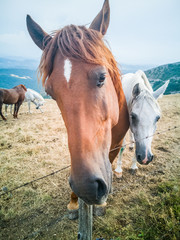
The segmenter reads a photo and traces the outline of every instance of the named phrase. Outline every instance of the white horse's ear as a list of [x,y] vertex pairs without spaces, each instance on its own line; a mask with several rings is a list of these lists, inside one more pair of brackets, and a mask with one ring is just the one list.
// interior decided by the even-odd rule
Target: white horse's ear
[[132,93],[133,97],[136,97],[140,94],[141,90],[138,82],[133,88]]
[[159,88],[154,92],[153,93],[153,97],[156,99],[161,98],[166,90],[169,83],[169,79],[168,81],[166,81],[164,85]]

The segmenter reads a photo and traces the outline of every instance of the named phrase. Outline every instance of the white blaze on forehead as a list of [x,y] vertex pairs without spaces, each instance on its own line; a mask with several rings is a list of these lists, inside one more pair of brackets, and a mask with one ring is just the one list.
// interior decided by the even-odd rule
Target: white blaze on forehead
[[64,63],[64,75],[67,81],[68,82],[69,82],[71,74],[72,66],[71,61],[68,59],[66,59]]

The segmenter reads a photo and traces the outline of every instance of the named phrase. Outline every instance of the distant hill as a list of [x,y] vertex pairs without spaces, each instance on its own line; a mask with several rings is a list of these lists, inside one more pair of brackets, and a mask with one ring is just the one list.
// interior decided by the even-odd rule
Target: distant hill
[[[24,84],[27,88],[31,88],[40,93],[45,97],[47,97],[45,92],[41,84],[37,80],[37,70],[39,62],[35,60],[30,60],[18,58],[0,58],[0,88],[11,88],[19,84]],[[152,66],[144,65],[131,65],[123,64],[118,66],[123,74],[131,72],[135,72],[140,69],[144,71],[152,85],[154,90],[161,86],[167,80],[171,80],[165,93],[166,94],[180,93],[180,62],[168,64],[152,68]],[[150,66],[151,69],[147,70]]]
[[155,67],[155,65],[137,65],[119,64],[118,62],[118,66],[122,74],[131,73],[135,73],[136,71],[141,69],[141,70],[145,71],[147,70]]
[[169,94],[180,93],[180,62],[176,62],[178,63],[173,63],[164,65],[145,71],[146,74],[153,87],[154,91],[155,90],[162,85],[165,81],[170,80],[170,82],[166,91],[165,94]]
[[26,59],[18,57],[19,58],[15,57],[10,57],[12,58],[0,58],[0,69],[5,69],[9,68],[14,69],[14,68],[19,69],[25,69],[36,70],[38,68],[39,62],[38,60],[28,59]]

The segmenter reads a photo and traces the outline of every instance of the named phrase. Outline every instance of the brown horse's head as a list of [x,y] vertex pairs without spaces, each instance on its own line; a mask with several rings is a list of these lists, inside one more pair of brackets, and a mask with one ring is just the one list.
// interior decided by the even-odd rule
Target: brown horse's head
[[111,188],[112,174],[111,166],[109,160],[109,152],[111,144],[111,129],[118,123],[119,111],[120,93],[122,90],[120,80],[120,76],[116,62],[110,51],[105,45],[102,38],[108,28],[110,11],[108,1],[106,0],[102,9],[93,21],[88,29],[83,26],[70,25],[56,32],[53,38],[44,32],[40,26],[27,15],[27,24],[29,32],[33,40],[43,51],[40,67],[40,73],[47,93],[55,99],[61,111],[67,129],[68,137],[68,142],[71,158],[71,168],[70,185],[73,191],[88,204],[100,204],[105,201]]

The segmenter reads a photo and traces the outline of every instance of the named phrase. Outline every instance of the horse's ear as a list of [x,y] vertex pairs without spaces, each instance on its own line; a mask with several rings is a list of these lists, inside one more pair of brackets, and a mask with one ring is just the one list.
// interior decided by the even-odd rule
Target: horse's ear
[[42,50],[44,50],[44,49],[47,44],[52,38],[52,37],[45,32],[28,14],[26,18],[27,28],[29,33],[31,37],[37,46]]
[[164,85],[163,85],[155,91],[153,93],[153,97],[156,99],[160,98],[161,97],[162,97],[166,90],[169,83],[169,79],[168,81],[166,81]]
[[109,0],[105,0],[102,8],[100,12],[99,13],[92,22],[89,28],[93,29],[102,33],[102,35],[106,35],[105,34],[108,28],[110,19],[110,13]]
[[138,82],[133,88],[132,94],[134,98],[135,97],[136,97],[140,94],[141,90]]

